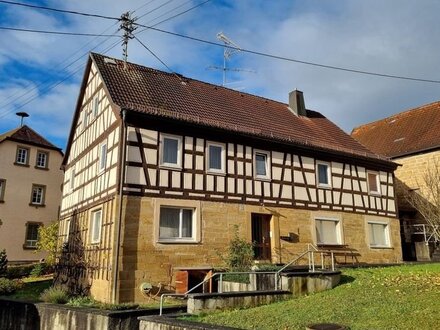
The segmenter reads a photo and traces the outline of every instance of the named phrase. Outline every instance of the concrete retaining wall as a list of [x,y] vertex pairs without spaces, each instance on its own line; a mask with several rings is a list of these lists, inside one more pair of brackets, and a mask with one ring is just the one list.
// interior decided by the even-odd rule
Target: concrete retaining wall
[[197,314],[208,311],[229,309],[236,308],[247,308],[254,307],[271,303],[278,301],[290,299],[293,295],[289,292],[283,291],[259,291],[255,292],[233,292],[209,294],[190,294],[188,297],[187,308],[187,312],[191,314]]
[[340,281],[341,276],[341,272],[335,271],[337,272],[316,273],[312,275],[310,273],[306,273],[302,275],[297,273],[289,274],[283,274],[281,277],[281,288],[284,290],[289,291],[295,296],[299,296],[322,291],[334,288]]
[[184,320],[179,320],[174,318],[170,318],[161,316],[152,316],[148,317],[139,317],[140,322],[139,326],[139,330],[193,330],[191,329],[200,330],[204,329],[209,330],[239,330],[236,328],[226,327],[197,322],[193,322]]
[[[35,330],[44,329],[70,330],[69,329],[93,330],[97,329],[102,330],[126,330],[137,329],[139,325],[138,316],[155,315],[159,313],[158,309],[144,309],[120,311],[112,311],[89,308],[78,308],[60,305],[41,303],[31,303],[12,300],[8,300],[0,299],[0,329],[16,330],[29,329]],[[181,307],[165,307],[164,313],[174,313],[185,310]]]

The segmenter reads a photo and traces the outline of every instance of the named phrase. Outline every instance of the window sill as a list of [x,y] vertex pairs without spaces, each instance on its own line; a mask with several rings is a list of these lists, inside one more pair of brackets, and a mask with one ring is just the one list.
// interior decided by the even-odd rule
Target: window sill
[[200,242],[201,241],[191,240],[175,239],[171,239],[165,240],[167,239],[160,239],[162,240],[158,240],[157,243],[162,244],[167,244],[165,245],[172,244],[199,244]]
[[14,162],[14,165],[24,167],[30,167],[29,164],[25,164]]
[[43,204],[29,203],[29,206],[36,207],[36,208],[40,207],[44,207],[47,205]]
[[383,195],[381,193],[377,192],[369,192],[370,197],[371,196],[380,197]]
[[96,241],[94,242],[90,242],[90,245],[94,246],[98,246],[101,242],[102,241]]
[[23,245],[23,249],[28,250],[35,250],[38,248],[35,246],[28,246],[24,244]]
[[212,175],[226,176],[226,173],[223,171],[207,170],[206,173]]
[[49,171],[49,168],[48,167],[44,167],[34,166],[35,169],[46,171]]
[[317,246],[323,248],[344,248],[348,246],[349,245],[343,244],[326,243],[317,243]]
[[318,186],[318,188],[331,190],[332,188],[332,186],[323,184],[318,184],[317,188]]
[[380,249],[386,249],[393,250],[394,248],[390,246],[371,246],[370,244],[370,249],[377,249],[375,250]]
[[164,169],[180,171],[182,170],[182,166],[175,165],[169,164],[162,164],[158,167],[160,167],[160,169]]
[[271,178],[267,177],[254,177],[255,180],[259,181],[270,182],[271,180]]

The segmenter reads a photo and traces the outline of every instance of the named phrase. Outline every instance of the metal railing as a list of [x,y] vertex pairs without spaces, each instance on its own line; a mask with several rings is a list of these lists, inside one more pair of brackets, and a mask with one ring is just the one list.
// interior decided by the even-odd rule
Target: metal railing
[[224,278],[223,280],[224,275],[241,275],[274,274],[274,282],[275,290],[278,290],[278,284],[277,277],[278,273],[274,271],[260,272],[252,271],[247,272],[218,272],[214,273],[207,277],[201,282],[184,293],[180,294],[172,293],[166,293],[162,294],[160,300],[160,304],[159,315],[162,315],[163,309],[163,304],[165,297],[173,297],[186,299],[187,295],[200,287],[204,285],[204,284],[218,276],[219,278],[218,293],[223,293],[223,287],[222,289]]
[[334,255],[333,251],[328,252],[319,250],[317,247],[312,244],[308,244],[307,249],[277,271],[267,271],[259,272],[261,271],[238,272],[216,272],[207,277],[201,282],[184,293],[179,294],[175,293],[165,293],[161,295],[160,302],[160,308],[159,315],[162,315],[163,311],[163,304],[166,297],[173,297],[185,299],[191,293],[216,277],[219,277],[218,293],[223,293],[223,283],[225,275],[242,275],[273,274],[274,278],[274,285],[276,292],[280,287],[280,283],[281,273],[290,266],[302,259],[307,257],[309,271],[315,272],[317,268],[315,264],[315,254],[319,254],[321,261],[321,270],[325,270],[325,255],[330,255],[331,261],[331,270],[334,271],[335,267]]
[[440,242],[440,227],[437,225],[417,224],[413,225],[412,224],[413,230],[413,234],[416,234],[423,235],[425,243],[428,244],[429,242],[433,242],[436,243]]

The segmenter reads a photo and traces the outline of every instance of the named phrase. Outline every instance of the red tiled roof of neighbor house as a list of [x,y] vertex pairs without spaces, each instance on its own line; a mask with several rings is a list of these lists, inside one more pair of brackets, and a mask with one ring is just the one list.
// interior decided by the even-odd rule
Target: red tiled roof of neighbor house
[[351,135],[366,147],[375,152],[382,155],[393,158],[406,155],[420,152],[440,147],[440,102],[435,102],[420,107],[396,114],[387,118],[364,125],[358,127],[353,130]]
[[125,70],[123,61],[115,59],[110,59],[102,55],[92,53],[91,58],[96,64],[113,102],[122,109],[171,118],[194,123],[223,129],[237,133],[245,134],[283,142],[292,145],[342,154],[389,162],[385,157],[378,156],[359,143],[322,115],[315,111],[307,110],[307,116],[297,116],[289,109],[287,104],[184,77],[173,73],[167,73],[128,62]]
[[33,130],[24,124],[23,126],[9,131],[5,133],[0,135],[0,143],[4,141],[9,140],[26,144],[29,144],[46,148],[61,151],[61,149],[57,147],[48,141],[43,137]]

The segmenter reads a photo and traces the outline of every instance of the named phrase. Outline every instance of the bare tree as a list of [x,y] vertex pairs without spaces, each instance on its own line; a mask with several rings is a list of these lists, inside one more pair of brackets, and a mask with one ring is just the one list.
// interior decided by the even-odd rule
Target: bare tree
[[416,180],[417,188],[411,190],[409,187],[405,187],[401,190],[407,202],[416,210],[417,210],[436,235],[438,237],[440,237],[440,159],[434,159],[429,161],[420,181]]

